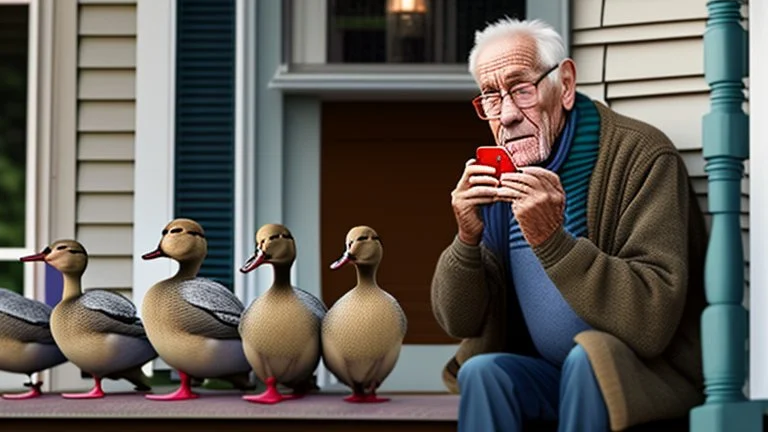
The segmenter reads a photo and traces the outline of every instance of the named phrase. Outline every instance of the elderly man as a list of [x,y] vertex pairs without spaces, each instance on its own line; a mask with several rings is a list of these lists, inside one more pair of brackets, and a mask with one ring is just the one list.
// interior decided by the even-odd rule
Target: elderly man
[[567,58],[561,37],[543,22],[503,19],[478,32],[468,65],[482,93],[473,102],[480,119],[487,120],[497,144],[508,149],[518,170],[495,179],[494,169],[468,161],[451,197],[458,233],[439,258],[432,283],[432,301],[435,317],[448,334],[464,340],[442,374],[448,388],[460,393],[459,431],[520,431],[528,421],[558,421],[560,431],[590,431],[619,430],[648,421],[683,416],[703,399],[699,318],[704,307],[703,268],[707,232],[683,162],[669,138],[652,126],[621,115],[577,92],[575,62]]

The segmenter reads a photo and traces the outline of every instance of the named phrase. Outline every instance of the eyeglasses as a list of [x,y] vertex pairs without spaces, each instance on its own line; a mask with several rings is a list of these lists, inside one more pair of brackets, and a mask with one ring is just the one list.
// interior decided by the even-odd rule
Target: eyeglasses
[[471,101],[479,117],[484,120],[495,119],[501,116],[503,100],[506,95],[510,95],[515,105],[520,109],[530,108],[534,106],[538,103],[538,93],[537,86],[548,75],[560,66],[556,64],[532,82],[528,82],[519,84],[507,91],[495,91],[479,95]]

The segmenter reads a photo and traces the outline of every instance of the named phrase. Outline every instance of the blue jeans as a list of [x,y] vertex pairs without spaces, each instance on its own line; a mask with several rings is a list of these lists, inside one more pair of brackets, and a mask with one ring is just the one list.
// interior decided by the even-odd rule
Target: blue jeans
[[561,369],[542,359],[505,353],[476,355],[461,365],[458,376],[460,396],[458,431],[486,432],[501,431],[517,432],[523,430],[524,423],[531,420],[559,422],[558,432],[603,432],[609,430],[608,413],[587,355],[581,345],[576,345],[566,358]]

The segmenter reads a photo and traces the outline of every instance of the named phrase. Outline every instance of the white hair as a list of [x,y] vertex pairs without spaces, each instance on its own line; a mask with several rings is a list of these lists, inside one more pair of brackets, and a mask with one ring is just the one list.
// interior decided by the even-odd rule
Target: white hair
[[[543,67],[552,67],[558,64],[566,58],[566,49],[561,35],[549,25],[540,20],[532,20],[528,21],[505,17],[493,23],[489,24],[482,30],[475,33],[474,45],[469,54],[469,71],[475,80],[479,84],[476,68],[478,54],[483,48],[498,40],[512,37],[523,33],[533,38],[537,44],[538,58]],[[547,77],[556,82],[559,78],[559,70],[555,70]]]

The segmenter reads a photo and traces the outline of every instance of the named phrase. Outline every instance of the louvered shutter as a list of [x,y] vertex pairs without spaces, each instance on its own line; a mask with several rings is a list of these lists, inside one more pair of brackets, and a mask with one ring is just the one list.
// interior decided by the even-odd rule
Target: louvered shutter
[[234,200],[235,19],[235,0],[177,0],[176,118],[175,167],[175,216],[196,219],[205,229],[209,248],[207,257],[199,275],[217,280],[233,290],[233,270],[237,264],[233,262]]

